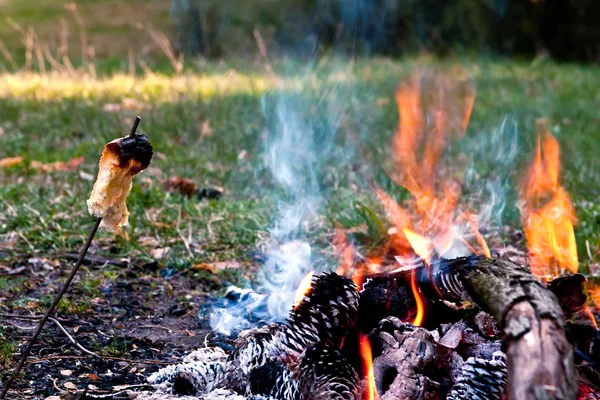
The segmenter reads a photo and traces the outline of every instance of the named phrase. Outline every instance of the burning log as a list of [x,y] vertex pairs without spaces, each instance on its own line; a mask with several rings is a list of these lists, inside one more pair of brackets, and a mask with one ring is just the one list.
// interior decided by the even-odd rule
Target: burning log
[[[524,268],[506,260],[475,256],[450,260],[442,260],[427,266],[385,274],[360,277],[365,282],[361,296],[359,320],[374,320],[368,315],[364,316],[363,310],[367,303],[375,315],[383,309],[391,315],[395,314],[403,320],[409,320],[414,312],[414,301],[409,290],[411,277],[415,275],[420,289],[430,304],[439,304],[440,299],[457,301],[464,297],[464,293],[480,307],[495,318],[504,333],[504,343],[508,360],[508,398],[542,398],[565,399],[572,398],[577,391],[572,346],[566,339],[563,311],[556,297]],[[581,278],[575,277],[556,283],[550,287],[559,295],[568,315],[582,303],[576,289],[581,287]],[[375,294],[381,291],[382,297]],[[404,303],[408,308],[402,309]]]

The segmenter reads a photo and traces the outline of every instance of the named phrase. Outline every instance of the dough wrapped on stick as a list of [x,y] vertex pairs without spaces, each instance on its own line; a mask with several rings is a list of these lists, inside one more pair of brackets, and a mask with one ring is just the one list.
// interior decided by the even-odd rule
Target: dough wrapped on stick
[[145,134],[137,135],[133,134],[116,140],[105,145],[99,164],[99,172],[90,197],[87,202],[89,213],[102,219],[101,226],[116,232],[122,226],[127,224],[129,214],[126,203],[126,199],[132,187],[132,177],[149,166],[153,153],[152,144]]

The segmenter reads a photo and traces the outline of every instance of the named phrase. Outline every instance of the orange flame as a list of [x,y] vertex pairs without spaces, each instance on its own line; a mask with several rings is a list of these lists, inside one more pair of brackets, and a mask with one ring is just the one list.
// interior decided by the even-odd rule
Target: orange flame
[[[397,88],[396,97],[400,122],[392,141],[395,158],[396,171],[390,175],[395,182],[404,187],[412,194],[411,212],[400,205],[388,194],[374,184],[374,190],[394,226],[394,250],[400,251],[399,255],[417,254],[429,264],[435,253],[442,255],[452,247],[456,240],[464,242],[467,248],[490,257],[490,251],[477,226],[477,217],[467,213],[457,214],[460,193],[461,189],[457,177],[451,176],[449,168],[440,168],[440,162],[444,147],[453,136],[464,134],[473,108],[475,93],[472,86],[468,81],[459,81],[442,74],[415,74]],[[459,230],[451,229],[459,223],[467,223],[480,250],[476,250],[458,234]]]
[[421,257],[428,265],[431,261],[431,255],[433,244],[430,240],[418,234],[407,228],[403,228],[403,233],[417,255]]
[[417,312],[413,321],[410,323],[417,326],[421,326],[423,322],[425,314],[424,298],[417,284],[416,273],[413,271],[411,275],[411,289],[413,293],[415,300]]
[[598,324],[592,312],[591,308],[587,305],[585,305],[581,312],[584,315],[588,318],[596,330],[598,330]]
[[375,400],[379,398],[379,396],[376,387],[373,368],[373,361],[371,345],[369,340],[365,334],[359,333],[359,344],[360,352],[362,360],[363,369],[366,373],[367,382],[367,386],[363,398],[365,400]]
[[312,271],[305,275],[305,276],[300,283],[295,293],[294,308],[295,310],[304,298],[306,294],[310,291],[312,282],[312,278],[314,273]]
[[[417,255],[418,255],[429,265],[430,260],[433,243],[428,239],[415,233],[409,229],[405,228],[403,232],[409,242]],[[425,300],[417,284],[417,277],[414,269],[411,274],[411,289],[415,299],[416,307],[416,314],[414,320],[410,323],[417,326],[421,326],[423,322],[425,314]]]
[[333,245],[336,252],[340,260],[340,264],[335,272],[340,275],[349,275],[354,265],[354,260],[355,250],[351,244],[347,240],[345,231],[340,227],[336,227],[335,233],[333,241]]
[[542,140],[539,136],[537,149],[527,176],[523,183],[521,193],[521,218],[528,244],[531,269],[534,275],[547,278],[558,276],[561,269],[576,273],[578,269],[578,258],[573,225],[576,221],[575,211],[568,195],[559,182],[560,161],[559,152],[559,144],[549,132],[545,130]]

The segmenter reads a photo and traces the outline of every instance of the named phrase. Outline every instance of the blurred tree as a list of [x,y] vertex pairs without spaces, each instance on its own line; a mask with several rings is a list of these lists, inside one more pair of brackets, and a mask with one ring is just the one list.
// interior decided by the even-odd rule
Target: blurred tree
[[600,55],[600,25],[595,21],[600,15],[600,0],[455,0],[451,2],[444,0],[286,0],[171,0],[171,16],[174,26],[174,48],[192,54],[218,55],[256,50],[255,36],[258,31],[271,51],[285,48],[297,55],[314,52],[318,44],[353,54],[381,54],[398,56],[425,49],[443,55],[457,50],[480,51],[494,51],[502,54],[532,56],[542,53],[563,60],[599,61]]
[[170,18],[174,28],[174,32],[172,44],[174,49],[179,52],[195,55],[201,54],[205,52],[202,18],[197,2],[193,0],[171,0],[170,9]]

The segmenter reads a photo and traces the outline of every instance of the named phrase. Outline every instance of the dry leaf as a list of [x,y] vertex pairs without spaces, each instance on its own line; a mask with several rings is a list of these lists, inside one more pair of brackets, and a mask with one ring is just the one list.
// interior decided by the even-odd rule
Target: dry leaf
[[217,273],[217,269],[216,268],[213,264],[203,263],[198,263],[200,264],[195,264],[192,268],[192,269],[197,270],[205,270],[211,272],[212,274],[216,274]]
[[76,390],[77,388],[77,386],[71,382],[67,382],[62,385],[68,389]]
[[163,184],[165,191],[170,192],[176,192],[188,197],[192,197],[198,190],[198,186],[191,180],[187,178],[183,178],[178,176],[173,176],[166,180]]
[[120,104],[114,103],[108,103],[104,105],[103,104],[102,110],[106,112],[108,112],[117,113],[121,111],[122,107]]
[[187,336],[194,337],[196,336],[194,332],[191,331],[186,329],[186,333],[189,335]]
[[93,391],[98,391],[99,389],[100,388],[95,385],[91,384],[89,384],[88,386],[88,390],[89,389]]
[[83,157],[78,157],[70,160],[66,162],[58,161],[46,164],[38,161],[32,161],[31,166],[32,168],[41,172],[70,172],[75,170],[81,166],[86,159]]
[[7,168],[16,165],[21,164],[23,161],[23,157],[19,156],[17,157],[9,157],[1,159],[0,160],[0,168]]
[[96,381],[100,380],[100,377],[97,375],[93,373],[88,373],[90,374],[87,374],[88,379],[93,380],[91,381]]
[[142,110],[145,106],[145,104],[133,98],[124,98],[122,101],[122,105],[124,110],[138,111]]
[[79,331],[80,327],[81,326],[77,326],[73,328],[73,332],[76,333]]
[[61,375],[66,376],[70,376],[74,373],[73,372],[72,370],[61,370],[60,373]]
[[242,263],[239,262],[234,260],[229,260],[231,261],[219,261],[212,264],[217,271],[220,271],[226,269],[236,269],[242,267]]
[[25,306],[24,308],[28,309],[37,308],[39,305],[39,303],[34,301],[28,301]]
[[167,248],[156,248],[151,250],[150,252],[153,258],[156,259],[161,259],[170,249],[170,247],[165,247]]

